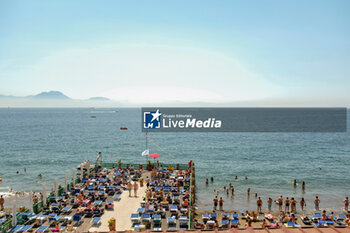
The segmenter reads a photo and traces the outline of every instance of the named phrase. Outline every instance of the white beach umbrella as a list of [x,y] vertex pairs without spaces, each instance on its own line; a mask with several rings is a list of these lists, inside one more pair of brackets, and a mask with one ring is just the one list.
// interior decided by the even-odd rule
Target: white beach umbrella
[[43,205],[46,206],[47,194],[46,185],[45,184],[41,185],[43,186]]
[[64,191],[67,192],[67,175],[65,172],[64,177]]
[[57,198],[58,194],[58,191],[57,178],[55,178],[54,181],[54,189],[55,195]]
[[15,226],[17,225],[17,218],[16,213],[17,205],[16,207],[17,200],[17,196],[16,194],[14,201],[12,212],[12,217],[13,215],[12,220],[12,225]]
[[33,193],[31,190],[29,193],[29,208],[28,208],[31,213],[33,213]]
[[75,168],[73,168],[72,171],[72,178],[73,186],[75,186],[76,175],[75,174]]

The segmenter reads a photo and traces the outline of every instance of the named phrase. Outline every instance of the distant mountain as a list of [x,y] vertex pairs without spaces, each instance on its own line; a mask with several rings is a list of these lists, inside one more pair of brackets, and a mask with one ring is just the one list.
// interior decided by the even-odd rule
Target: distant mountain
[[36,95],[32,96],[27,96],[31,98],[42,99],[70,99],[70,98],[62,93],[63,92],[57,91],[50,91],[48,92],[42,92]]
[[100,101],[108,101],[111,99],[104,97],[92,97],[87,100]]

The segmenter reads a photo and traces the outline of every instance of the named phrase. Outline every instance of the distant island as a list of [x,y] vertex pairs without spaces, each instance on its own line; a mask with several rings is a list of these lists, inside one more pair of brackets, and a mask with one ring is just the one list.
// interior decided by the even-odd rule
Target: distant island
[[18,96],[4,95],[0,94],[0,107],[115,107],[120,106],[120,103],[114,101],[102,96],[97,96],[91,97],[87,99],[74,99],[70,97],[59,91],[52,90],[50,91],[44,91],[38,94],[34,95],[22,96]]

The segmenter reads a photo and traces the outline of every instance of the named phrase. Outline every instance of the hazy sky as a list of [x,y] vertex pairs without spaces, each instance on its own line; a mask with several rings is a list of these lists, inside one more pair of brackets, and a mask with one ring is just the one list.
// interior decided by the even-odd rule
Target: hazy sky
[[209,102],[258,101],[285,100],[296,104],[305,101],[316,100],[335,105],[342,105],[350,100],[350,1],[345,0],[315,1],[266,1],[262,0],[220,1],[191,0],[163,1],[109,1],[35,0],[20,1],[0,1],[0,94],[11,95],[28,95],[50,90],[58,90],[73,98],[83,99],[93,96],[103,96],[120,101],[127,101],[133,103],[156,103],[164,101]]

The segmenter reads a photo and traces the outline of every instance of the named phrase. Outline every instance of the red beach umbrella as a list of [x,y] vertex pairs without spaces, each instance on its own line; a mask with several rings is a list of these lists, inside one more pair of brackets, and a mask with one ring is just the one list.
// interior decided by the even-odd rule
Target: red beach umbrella
[[149,154],[149,157],[157,158],[161,156],[160,155],[155,153],[151,154]]

